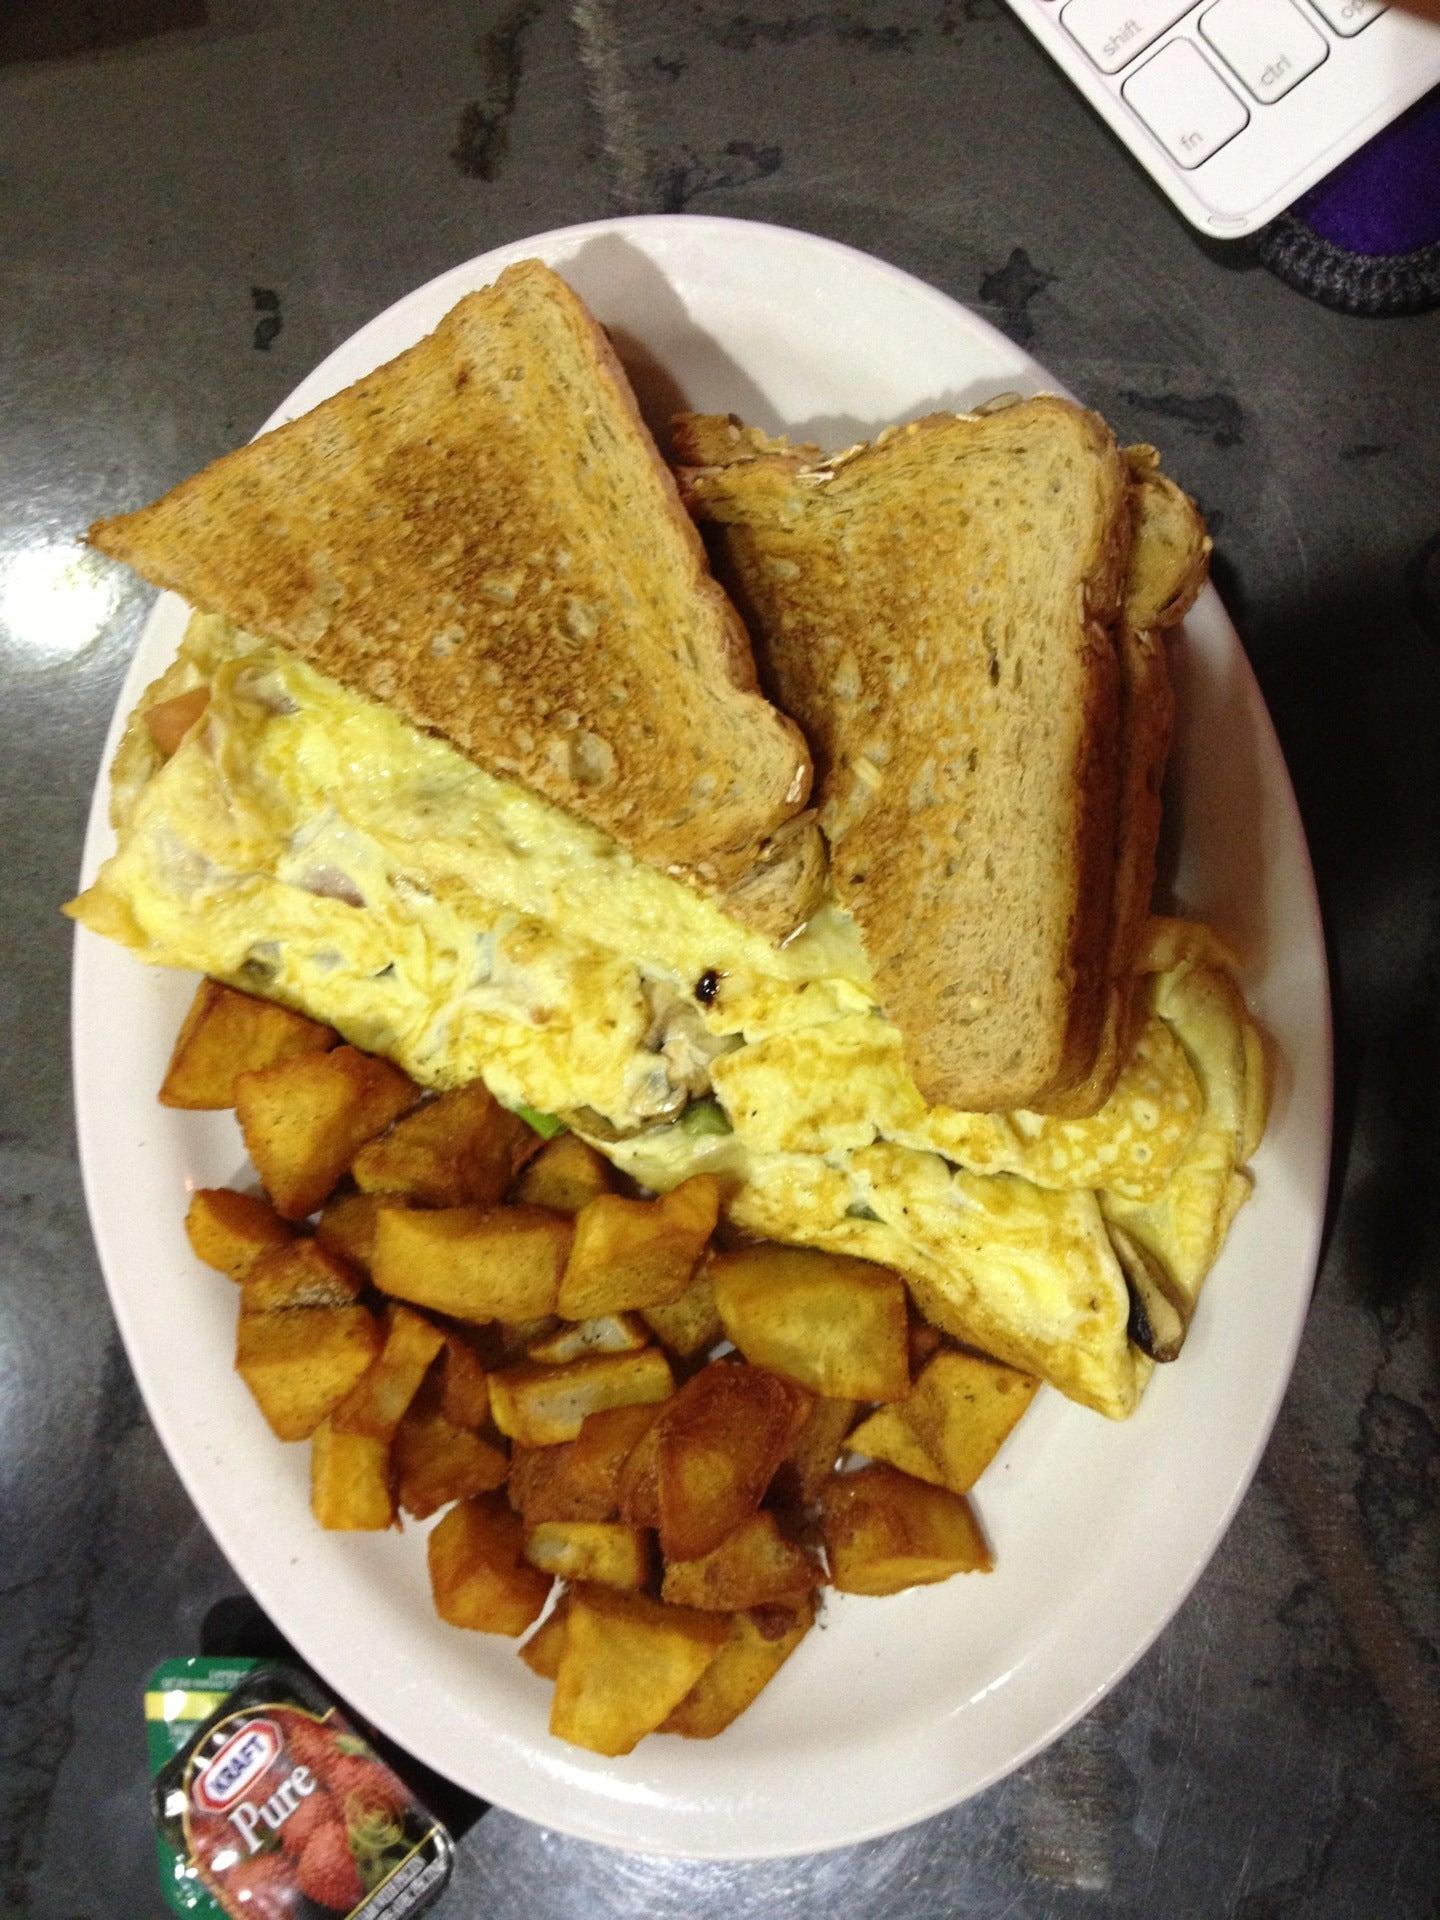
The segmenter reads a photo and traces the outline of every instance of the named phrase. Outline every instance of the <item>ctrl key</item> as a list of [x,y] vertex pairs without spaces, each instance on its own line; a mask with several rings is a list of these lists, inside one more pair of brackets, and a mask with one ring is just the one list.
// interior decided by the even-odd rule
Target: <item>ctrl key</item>
[[1122,94],[1130,107],[1181,168],[1190,170],[1202,164],[1248,125],[1249,111],[1192,42],[1182,38],[1171,41],[1123,83]]

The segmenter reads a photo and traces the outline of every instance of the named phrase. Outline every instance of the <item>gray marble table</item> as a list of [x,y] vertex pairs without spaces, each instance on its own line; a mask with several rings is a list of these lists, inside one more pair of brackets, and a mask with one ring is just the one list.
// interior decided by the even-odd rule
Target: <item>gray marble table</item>
[[604,1916],[1132,1916],[1415,1920],[1440,1912],[1440,1699],[1436,1672],[1437,1268],[1440,1264],[1440,489],[1440,316],[1373,324],[1310,306],[1236,251],[1197,243],[995,0],[579,0],[107,0],[6,0],[0,15],[0,898],[6,950],[0,1125],[0,1915],[72,1920],[159,1915],[138,1705],[143,1676],[165,1654],[194,1650],[241,1589],[188,1503],[139,1406],[92,1255],[75,1162],[67,1063],[68,930],[61,920],[104,726],[150,596],[129,581],[60,628],[45,618],[45,551],[102,510],[142,501],[246,435],[309,367],[371,314],[438,270],[512,237],[616,210],[703,210],[789,223],[848,240],[931,280],[1009,330],[1131,436],[1154,440],[1209,512],[1220,582],[1265,687],[1298,787],[1324,894],[1339,1010],[1339,1133],[1328,1249],[1293,1386],[1259,1477],[1214,1562],[1168,1632],[1108,1700],[1041,1758],[983,1797],[922,1827],[846,1853],[752,1867],[674,1864],[590,1848],[492,1810],[468,1830],[446,1913],[526,1920]]

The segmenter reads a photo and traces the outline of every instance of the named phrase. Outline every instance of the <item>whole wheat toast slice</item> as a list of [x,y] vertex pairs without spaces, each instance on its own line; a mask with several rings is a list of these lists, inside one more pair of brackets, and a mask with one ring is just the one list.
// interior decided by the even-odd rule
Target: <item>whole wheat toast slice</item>
[[1041,398],[978,416],[933,416],[828,460],[716,417],[682,416],[676,426],[682,495],[696,518],[713,524],[720,568],[748,619],[767,690],[804,727],[816,759],[819,808],[838,897],[859,921],[885,1010],[903,1033],[910,1070],[929,1101],[972,1111],[1030,1106],[1080,1084],[1092,1070],[1104,1025],[1115,846],[1119,672],[1114,639],[1131,532],[1128,470],[1104,422],[1061,399]]
[[1161,791],[1173,729],[1174,701],[1166,655],[1165,634],[1182,621],[1206,580],[1211,543],[1196,505],[1160,471],[1155,449],[1136,445],[1124,453],[1130,474],[1133,531],[1117,645],[1121,674],[1120,782],[1114,888],[1111,918],[1108,1001],[1094,1068],[1080,1085],[1041,1104],[1041,1110],[1063,1118],[1081,1118],[1097,1112],[1112,1092],[1132,1045],[1137,961],[1150,910],[1161,816]]
[[[224,457],[144,510],[96,523],[90,541],[205,612],[224,615],[447,740],[492,773],[514,779],[605,830],[638,858],[716,891],[749,875],[768,837],[805,804],[811,762],[799,730],[760,695],[744,626],[707,568],[703,549],[602,330],[562,279],[533,259],[508,268],[491,288],[464,297],[425,340],[309,413]],[[772,886],[765,909],[773,921],[787,918]]]

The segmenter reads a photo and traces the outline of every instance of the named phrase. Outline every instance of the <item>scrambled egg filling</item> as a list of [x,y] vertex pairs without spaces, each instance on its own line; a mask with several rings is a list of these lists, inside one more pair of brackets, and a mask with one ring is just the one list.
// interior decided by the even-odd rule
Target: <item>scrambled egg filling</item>
[[[116,768],[117,851],[79,913],[160,963],[194,968],[297,1004],[434,1086],[484,1077],[501,1098],[553,1111],[589,1110],[609,1128],[624,1133],[676,1112],[708,1083],[708,1062],[800,987],[811,989],[818,1016],[870,1005],[863,955],[848,920],[829,910],[781,949],[738,925],[689,887],[636,862],[613,841],[516,785],[489,776],[447,745],[220,620],[196,616],[176,668],[153,691],[160,697],[203,683],[211,693],[204,717],[163,763],[135,727]],[[719,980],[708,1007],[695,993],[707,972]]]
[[[1226,1159],[1228,1110],[1207,1092],[1206,1057],[1233,1047],[1245,1015],[1182,1019],[1157,995],[1112,1100],[1088,1121],[930,1109],[906,1069],[900,1036],[877,1007],[854,923],[832,906],[778,947],[596,831],[226,621],[195,615],[176,663],[146,695],[115,760],[113,810],[119,846],[74,915],[156,963],[196,970],[296,1005],[434,1087],[484,1079],[502,1101],[563,1114],[648,1186],[667,1187],[707,1164],[728,1174],[730,1216],[751,1230],[849,1251],[899,1267],[932,1319],[1114,1416],[1133,1408],[1142,1372],[1127,1338],[1128,1295],[1104,1222],[1122,1218],[1165,1257],[1168,1235],[1190,1286],[1203,1224],[1179,1227],[1174,1209],[1217,1195],[1233,1210],[1236,1158]],[[209,704],[168,760],[149,741],[145,707],[203,684]],[[697,1095],[717,1099],[731,1131],[702,1135],[681,1117]],[[1204,1177],[1186,1166],[1193,1142],[1203,1147]]]

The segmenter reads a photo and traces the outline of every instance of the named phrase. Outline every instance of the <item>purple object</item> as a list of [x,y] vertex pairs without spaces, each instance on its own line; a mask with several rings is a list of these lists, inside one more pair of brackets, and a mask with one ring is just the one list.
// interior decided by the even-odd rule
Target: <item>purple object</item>
[[1321,237],[1350,252],[1369,256],[1407,254],[1440,240],[1440,93],[1439,89],[1421,100],[1297,202],[1291,211]]
[[1259,258],[1288,285],[1337,310],[1377,318],[1418,313],[1440,307],[1440,91],[1435,89],[1257,235],[1255,245]]

